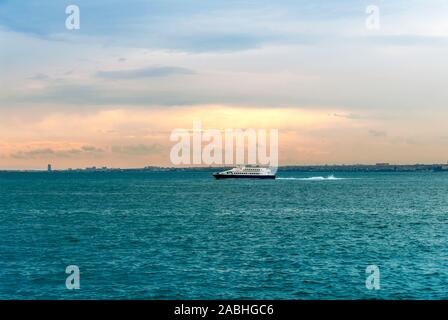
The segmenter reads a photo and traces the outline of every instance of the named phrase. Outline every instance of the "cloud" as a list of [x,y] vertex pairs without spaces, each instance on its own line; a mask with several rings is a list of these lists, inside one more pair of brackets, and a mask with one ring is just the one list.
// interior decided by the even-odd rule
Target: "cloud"
[[[134,0],[131,5],[119,0],[77,0],[76,4],[80,7],[81,19],[81,29],[75,32],[67,31],[63,22],[66,18],[64,4],[53,0],[41,0],[38,4],[31,1],[18,1],[0,2],[0,25],[6,29],[28,34],[45,40],[70,41],[75,36],[84,42],[95,41],[110,46],[132,47],[175,50],[190,52],[230,52],[251,49],[273,44],[298,44],[313,45],[324,39],[325,41],[343,33],[350,33],[354,30],[353,23],[359,23],[362,30],[365,5],[362,0],[350,0],[342,4],[325,1],[283,0],[273,2],[268,0],[250,1],[239,0],[223,1],[174,0],[158,1],[148,1]],[[388,9],[394,13],[402,8]]]
[[[152,1],[133,0],[131,5],[119,0],[77,0],[81,15],[81,29],[73,33],[65,28],[65,3],[52,0],[42,0],[38,2],[32,1],[0,1],[0,25],[6,29],[28,34],[47,40],[67,40],[75,34],[78,40],[95,41],[110,46],[135,47],[200,52],[240,51],[272,44],[315,44],[321,40],[336,39],[347,41],[346,36],[363,35],[364,25],[366,2],[362,0],[348,0],[343,3],[319,0],[310,2],[305,0],[281,0],[273,2],[268,0],[250,1],[239,0],[219,1],[178,0]],[[441,38],[430,38],[431,35],[447,35],[445,18],[443,14],[447,9],[446,1],[433,0],[429,1],[402,1],[386,2],[379,5],[382,13],[387,13],[382,22],[382,30],[377,37],[362,37],[355,40],[400,44],[446,42]],[[424,23],[431,18],[432,24]]]
[[164,150],[164,147],[158,144],[145,145],[143,144],[140,144],[136,145],[116,145],[111,147],[111,151],[114,153],[118,154],[134,156],[139,156],[156,154]]
[[243,34],[236,32],[229,32],[223,33],[219,32],[213,33],[210,32],[190,35],[175,34],[166,39],[158,39],[152,42],[155,48],[160,48],[197,53],[210,52],[229,52],[240,51],[258,48],[275,40],[277,37],[265,34]]
[[369,129],[369,134],[375,137],[383,137],[387,136],[387,132],[385,131],[375,130],[371,129],[370,131]]
[[80,150],[76,149],[67,150],[61,151],[56,151],[50,148],[44,148],[40,149],[36,149],[28,151],[19,151],[14,153],[10,155],[12,158],[21,159],[34,159],[39,158],[60,157],[66,157],[75,154],[80,153]]
[[65,158],[74,156],[78,156],[84,154],[98,154],[104,152],[102,149],[91,146],[84,146],[80,148],[76,148],[61,150],[57,150],[50,148],[40,148],[29,150],[23,150],[12,153],[10,157],[17,159],[28,159],[51,158]]
[[84,146],[80,148],[82,149],[81,150],[88,153],[101,153],[105,151],[103,149],[92,146]]
[[[3,45],[0,51],[0,114],[0,125],[5,143],[19,143],[1,152],[25,158],[59,157],[58,162],[75,166],[83,157],[87,163],[101,155],[110,162],[122,158],[127,165],[134,165],[131,155],[145,155],[157,151],[157,147],[149,143],[165,143],[161,137],[157,139],[146,129],[171,131],[168,124],[192,118],[191,108],[203,109],[199,119],[213,116],[212,123],[245,126],[249,123],[260,126],[259,113],[270,112],[262,126],[272,126],[276,117],[285,117],[286,127],[298,134],[321,130],[321,124],[328,125],[328,137],[333,137],[340,130],[339,157],[324,161],[341,160],[359,156],[360,152],[353,153],[351,140],[364,139],[362,145],[370,149],[369,141],[382,148],[396,136],[407,136],[421,126],[435,131],[427,136],[442,136],[448,92],[444,87],[448,80],[448,66],[443,58],[448,54],[446,10],[446,0],[381,1],[381,30],[372,32],[365,29],[365,7],[368,3],[362,0],[346,0],[343,4],[332,1],[272,0],[247,1],[243,0],[214,1],[180,0],[151,1],[133,0],[131,5],[120,0],[77,0],[81,13],[81,30],[69,31],[64,27],[66,2],[53,0],[29,1],[0,1],[0,36]],[[320,117],[312,123],[316,129],[303,128],[304,115],[283,108],[307,110]],[[332,153],[328,146],[315,147],[310,141],[315,154]],[[110,147],[103,149],[80,145],[78,141]],[[227,110],[219,114],[213,113],[213,106],[223,106]],[[104,112],[119,108],[129,112]],[[165,115],[158,117],[159,109],[167,110]],[[136,162],[151,159],[136,156]],[[24,124],[34,117],[33,125]],[[425,154],[424,149],[415,154]]]
[[29,79],[34,80],[39,80],[37,81],[43,80],[47,80],[51,78],[47,75],[42,73],[38,73],[30,77],[29,78]]
[[87,41],[94,39],[109,45],[166,49],[188,51],[207,51],[238,50],[256,47],[261,43],[267,33],[266,29],[259,31],[251,30],[254,21],[262,19],[257,12],[263,12],[264,17],[268,11],[262,8],[270,7],[269,1],[261,1],[255,5],[241,1],[231,1],[231,3],[222,3],[218,1],[200,2],[193,0],[144,1],[136,0],[130,5],[118,0],[77,0],[76,5],[80,7],[81,25],[79,32],[71,32],[65,29],[64,21],[67,17],[64,4],[53,0],[41,0],[38,4],[31,1],[23,2],[0,2],[0,25],[6,29],[28,34],[41,39],[61,41],[75,35],[80,39]]
[[[365,4],[361,1],[347,1],[342,5],[324,1],[313,2],[284,0],[276,2],[262,0],[255,2],[242,0],[199,2],[190,0],[180,1],[176,0],[148,2],[136,1],[131,7],[117,0],[78,1],[81,11],[81,29],[73,33],[64,29],[64,6],[53,1],[43,0],[42,8],[32,2],[0,2],[0,23],[13,30],[29,34],[39,34],[48,38],[38,40],[15,33],[8,34],[4,52],[0,52],[0,65],[6,85],[0,89],[0,107],[11,108],[17,105],[48,104],[58,108],[117,106],[168,106],[208,104],[243,105],[254,107],[298,106],[303,108],[340,109],[347,110],[347,114],[334,115],[355,120],[365,109],[386,110],[420,110],[430,102],[432,108],[445,108],[448,92],[443,87],[448,74],[438,58],[445,55],[447,48],[438,45],[427,47],[434,42],[425,40],[425,35],[400,34],[395,26],[391,32],[388,27],[401,21],[395,18],[402,4],[381,4],[381,11],[393,15],[382,20],[382,31],[371,35],[365,31]],[[30,74],[40,72],[45,65],[44,71],[53,77],[41,83],[31,83],[22,77],[20,72],[25,61],[31,68]],[[52,78],[61,70],[73,69],[76,64],[76,73],[59,79]],[[410,51],[408,47],[388,45],[412,42],[417,46]],[[35,79],[45,80],[45,74],[36,74]],[[65,41],[53,41],[58,34]],[[133,69],[122,70],[124,65],[129,65]],[[144,66],[150,60],[155,66]],[[126,64],[119,57],[126,57]]]
[[96,74],[97,77],[108,79],[136,79],[156,77],[162,77],[176,75],[187,75],[194,74],[194,71],[186,68],[169,66],[162,66],[158,67],[147,67],[136,69],[129,70],[109,71],[98,71]]
[[78,109],[82,107],[120,105],[145,106],[166,106],[191,105],[195,103],[205,103],[209,101],[209,95],[192,92],[188,92],[175,88],[166,89],[160,88],[138,89],[134,88],[118,87],[110,85],[87,84],[73,83],[53,83],[42,89],[32,92],[24,93],[17,96],[13,96],[0,98],[0,104],[9,105],[16,103],[25,105],[32,104],[50,104],[74,106]]
[[418,35],[392,35],[382,35],[384,36],[375,35],[365,38],[359,38],[360,42],[361,41],[372,43],[377,45],[398,46],[414,46],[418,45],[429,46],[446,46],[448,43],[448,37],[444,36]]
[[348,114],[344,114],[334,113],[333,115],[336,117],[350,119],[354,120],[363,119],[364,117],[362,115],[350,113]]

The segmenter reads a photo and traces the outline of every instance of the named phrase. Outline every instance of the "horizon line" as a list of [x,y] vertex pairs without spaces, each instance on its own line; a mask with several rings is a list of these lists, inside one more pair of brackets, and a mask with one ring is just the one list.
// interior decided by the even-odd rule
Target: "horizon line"
[[[61,171],[101,171],[124,170],[139,170],[162,169],[214,169],[233,167],[238,165],[213,165],[203,166],[199,165],[195,166],[171,166],[149,165],[142,167],[124,167],[90,166],[79,168],[70,168],[72,167],[54,169],[42,168],[24,168],[20,169],[0,168],[0,172],[38,172]],[[276,168],[303,167],[301,168],[320,167],[396,167],[423,166],[448,166],[448,163],[389,163],[385,162],[383,163],[376,163],[372,164],[364,163],[342,164],[290,164],[280,165]],[[244,164],[248,167],[252,165]],[[263,167],[263,165],[259,165],[257,166]]]

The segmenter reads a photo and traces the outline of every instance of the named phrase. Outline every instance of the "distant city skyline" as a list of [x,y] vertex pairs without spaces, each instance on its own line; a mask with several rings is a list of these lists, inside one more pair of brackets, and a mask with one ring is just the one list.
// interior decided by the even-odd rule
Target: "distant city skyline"
[[[176,128],[191,128],[193,122],[199,120],[208,128],[279,128],[279,165],[350,164],[387,162],[393,164],[446,163],[448,159],[448,132],[446,128],[448,93],[444,85],[448,82],[448,22],[446,18],[448,3],[440,0],[382,1],[377,2],[354,0],[337,3],[333,1],[239,1],[129,1],[81,0],[73,2],[80,10],[80,29],[66,29],[66,1],[0,1],[0,169],[47,169],[48,163],[55,169],[98,167],[140,168],[147,166],[170,166],[170,133]],[[367,8],[373,4],[378,8],[378,28],[372,30],[365,24],[370,14]]]

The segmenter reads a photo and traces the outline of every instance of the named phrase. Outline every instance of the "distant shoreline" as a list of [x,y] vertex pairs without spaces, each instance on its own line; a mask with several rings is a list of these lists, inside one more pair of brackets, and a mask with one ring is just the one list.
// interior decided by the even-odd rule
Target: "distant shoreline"
[[[448,164],[414,164],[410,165],[378,164],[370,165],[364,164],[358,164],[354,165],[295,165],[279,166],[278,170],[285,172],[290,171],[313,172],[382,172],[435,172],[448,171]],[[68,172],[132,172],[139,171],[146,172],[151,171],[155,172],[178,171],[212,171],[224,169],[231,167],[232,166],[224,167],[169,167],[149,166],[151,167],[137,168],[105,168],[107,167],[98,168],[94,167],[78,169],[65,169],[48,171],[46,170],[27,169],[5,170],[0,169],[0,173],[14,172],[31,173],[45,173]]]

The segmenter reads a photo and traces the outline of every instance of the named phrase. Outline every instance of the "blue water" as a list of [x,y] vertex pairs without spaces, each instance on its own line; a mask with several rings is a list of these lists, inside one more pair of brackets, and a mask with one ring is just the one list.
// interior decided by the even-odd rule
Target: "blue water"
[[[249,299],[448,299],[448,173],[336,173],[334,179],[323,179],[332,173],[279,172],[280,179],[273,181],[214,181],[208,172],[106,172],[0,173],[0,299]],[[65,286],[67,265],[78,265],[81,273],[79,290],[68,290]],[[380,269],[380,290],[368,290],[365,285],[367,265],[377,265]]]

